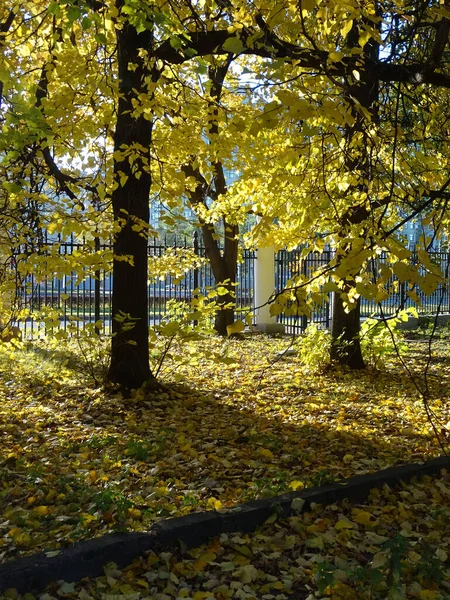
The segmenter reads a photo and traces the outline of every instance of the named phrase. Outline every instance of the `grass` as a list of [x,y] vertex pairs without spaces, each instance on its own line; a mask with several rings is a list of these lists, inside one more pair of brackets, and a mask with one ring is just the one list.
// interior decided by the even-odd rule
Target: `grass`
[[[4,347],[1,353],[0,416],[2,420],[0,455],[0,558],[4,561],[40,550],[52,551],[78,540],[94,537],[110,531],[145,530],[156,520],[204,509],[226,509],[245,501],[374,471],[394,464],[425,460],[441,453],[415,386],[393,357],[382,372],[332,372],[320,375],[309,373],[294,355],[280,359],[277,354],[288,346],[289,340],[259,337],[229,342],[210,338],[208,348],[224,359],[220,362],[205,358],[204,341],[173,348],[161,374],[167,390],[149,398],[137,394],[128,400],[93,386],[80,370],[79,358],[64,349],[35,344],[13,352]],[[440,431],[449,425],[449,357],[445,338],[434,344],[428,376],[431,406]],[[425,344],[410,343],[406,360],[420,383],[426,358]]]

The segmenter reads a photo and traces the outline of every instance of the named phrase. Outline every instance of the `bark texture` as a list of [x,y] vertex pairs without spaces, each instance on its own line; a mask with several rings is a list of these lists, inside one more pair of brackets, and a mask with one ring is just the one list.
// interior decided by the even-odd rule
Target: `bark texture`
[[360,331],[360,301],[358,300],[354,309],[349,312],[345,312],[342,295],[335,293],[333,301],[332,338],[331,359],[339,364],[348,366],[352,369],[363,369],[365,365],[362,353],[359,335]]
[[[152,121],[133,114],[133,98],[146,89],[145,78],[151,76],[146,61],[140,56],[139,49],[142,44],[134,27],[126,23],[117,33],[119,91],[118,112],[114,137],[114,150],[118,153],[133,145],[138,156],[131,166],[129,158],[115,158],[114,171],[116,180],[119,184],[112,194],[112,204],[115,223],[119,230],[115,237],[114,246],[112,309],[113,319],[112,329],[113,333],[109,377],[110,381],[128,389],[136,388],[154,380],[149,365],[148,324],[148,304],[147,281],[148,277],[147,236],[145,225],[149,223],[149,198],[151,182],[150,167],[150,150],[152,139]],[[136,231],[136,225],[144,225],[142,232]]]

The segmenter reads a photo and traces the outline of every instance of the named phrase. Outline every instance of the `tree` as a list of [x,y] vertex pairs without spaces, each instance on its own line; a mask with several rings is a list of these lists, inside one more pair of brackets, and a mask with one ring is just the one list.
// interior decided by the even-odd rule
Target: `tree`
[[[167,107],[167,125],[159,127],[155,135],[154,145],[156,156],[165,158],[157,163],[154,169],[155,191],[158,197],[172,211],[180,211],[183,206],[189,207],[193,216],[193,224],[201,230],[206,254],[211,266],[216,283],[222,290],[216,301],[219,307],[216,312],[215,329],[220,335],[227,335],[227,327],[234,323],[235,289],[238,259],[239,227],[247,218],[246,210],[239,204],[233,201],[233,192],[229,188],[229,179],[238,176],[242,154],[245,150],[245,115],[252,112],[251,107],[245,106],[247,97],[236,93],[238,79],[231,70],[233,54],[222,57],[208,57],[195,61],[192,66],[197,73],[197,81],[193,80],[191,71],[184,72],[172,68],[173,74],[170,96],[174,98],[182,96],[184,101],[180,107],[175,101],[176,111]],[[236,138],[237,129],[226,124],[239,122],[240,136]],[[176,227],[180,225],[169,216],[168,221]],[[165,105],[162,97],[159,105]]]
[[[401,275],[401,281],[410,283],[409,295],[415,298],[415,285],[431,291],[436,287],[438,274],[427,258],[425,248],[421,258],[425,276],[405,262],[409,254],[395,236],[400,213],[403,223],[424,210],[431,210],[429,217],[442,224],[443,204],[447,197],[447,151],[443,152],[447,123],[431,123],[424,101],[432,85],[443,102],[447,96],[448,80],[439,71],[439,63],[445,60],[448,26],[446,13],[432,4],[419,10],[379,6],[369,3],[354,13],[339,3],[329,5],[326,10],[309,2],[301,12],[297,24],[306,41],[302,53],[280,37],[287,29],[278,12],[274,27],[259,17],[259,23],[276,54],[283,57],[282,47],[292,60],[295,55],[299,63],[296,69],[287,62],[260,70],[260,80],[277,91],[260,115],[258,131],[265,138],[259,153],[260,166],[255,160],[247,171],[248,181],[262,180],[264,171],[274,193],[259,206],[265,216],[263,237],[290,244],[309,243],[310,247],[320,249],[327,243],[336,250],[336,257],[310,281],[302,276],[293,279],[292,286],[277,298],[274,310],[309,311],[316,300],[322,301],[321,288],[335,291],[333,358],[355,368],[364,367],[359,342],[359,296],[363,295],[371,299],[381,299],[388,295],[387,284],[392,274]],[[281,153],[275,158],[282,167],[267,168],[268,161],[261,157],[278,147]],[[378,253],[388,251],[387,263],[376,269]],[[379,43],[394,48],[390,55],[378,56]],[[251,192],[251,186],[243,178],[240,194],[243,199]],[[411,107],[419,122],[406,121]],[[288,170],[293,180],[287,184],[284,170]],[[289,135],[289,144],[279,140]],[[429,88],[424,97],[422,83]],[[428,38],[421,33],[427,29],[430,34]],[[269,220],[277,220],[275,225],[268,225]]]
[[[116,183],[111,195],[112,208],[117,230],[114,240],[113,291],[112,301],[113,329],[111,360],[109,375],[110,380],[128,388],[139,387],[153,378],[149,365],[147,281],[148,277],[147,254],[147,229],[149,222],[149,202],[151,183],[150,153],[152,144],[153,119],[142,112],[136,115],[135,110],[140,94],[146,94],[148,104],[152,102],[152,85],[157,82],[160,73],[153,58],[141,55],[142,42],[135,26],[126,20],[116,31],[118,70],[118,106],[114,137],[114,174]],[[150,21],[145,33],[151,45],[153,34]],[[116,5],[119,10],[125,8],[125,2]]]
[[[113,312],[115,317],[110,380],[131,388],[153,379],[148,365],[147,306],[147,267],[148,201],[152,190],[153,142],[163,111],[155,99],[163,88],[170,89],[171,69],[183,67],[192,79],[202,56],[209,61],[213,84],[211,98],[221,93],[220,64],[231,55],[242,57],[263,89],[264,111],[255,110],[254,122],[245,141],[246,163],[252,163],[251,154],[261,153],[286,148],[290,160],[280,154],[267,171],[256,165],[265,193],[249,184],[257,178],[248,172],[233,192],[233,199],[254,197],[255,210],[263,215],[253,238],[271,237],[275,245],[287,238],[312,241],[315,248],[329,242],[337,249],[336,259],[310,282],[298,278],[279,300],[299,302],[306,311],[325,285],[334,285],[345,309],[357,305],[358,294],[382,295],[390,272],[400,271],[406,283],[432,285],[437,275],[429,266],[425,279],[417,269],[404,269],[405,251],[393,236],[395,215],[407,208],[410,216],[427,209],[432,218],[447,215],[447,150],[438,117],[426,115],[433,103],[427,99],[433,95],[445,104],[450,81],[445,69],[448,51],[448,8],[435,2],[391,4],[300,1],[298,7],[278,0],[235,4],[228,2],[152,4],[139,0],[91,0],[60,3],[41,0],[17,3],[1,8],[3,70],[2,157],[5,172],[20,171],[21,188],[31,179],[31,167],[51,191],[45,195],[53,200],[56,229],[97,232],[109,230],[107,213],[99,208],[111,204],[115,239]],[[368,279],[363,268],[384,248],[391,254],[387,268]],[[352,344],[359,319],[343,310]],[[379,81],[379,100],[357,97]],[[421,119],[407,125],[400,120],[407,117],[407,107],[420,113]],[[230,219],[230,257],[235,255],[233,223]],[[220,171],[217,160],[213,176],[220,195]],[[379,43],[386,48],[381,54],[368,50]],[[215,136],[213,118],[206,135]],[[175,114],[182,104],[182,98],[171,109]]]

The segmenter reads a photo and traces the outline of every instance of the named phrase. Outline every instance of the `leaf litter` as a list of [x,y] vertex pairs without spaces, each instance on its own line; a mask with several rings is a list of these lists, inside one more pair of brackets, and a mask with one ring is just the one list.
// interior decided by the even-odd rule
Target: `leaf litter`
[[[229,364],[203,360],[198,352],[189,363],[176,362],[164,375],[165,391],[147,398],[137,393],[131,400],[93,388],[55,354],[48,353],[46,361],[32,348],[16,352],[13,359],[3,356],[1,403],[2,430],[0,508],[0,553],[2,561],[41,550],[53,552],[77,540],[95,537],[111,531],[146,531],[156,520],[206,509],[226,510],[237,503],[373,471],[404,462],[426,460],[440,453],[416,390],[395,363],[381,373],[337,373],[321,375],[306,374],[294,355],[280,361],[274,358],[286,345],[286,341],[259,338],[231,342],[226,349]],[[447,354],[444,344],[439,350],[444,360],[434,361],[430,378],[433,394],[432,408],[441,422],[449,423]],[[337,520],[339,536],[353,532],[355,519]],[[324,580],[343,576],[334,567],[322,567]],[[359,515],[358,527],[370,526],[371,517]],[[327,547],[320,531],[315,543]],[[411,362],[420,369],[420,357],[412,356]],[[243,570],[242,578],[252,577],[252,569]]]

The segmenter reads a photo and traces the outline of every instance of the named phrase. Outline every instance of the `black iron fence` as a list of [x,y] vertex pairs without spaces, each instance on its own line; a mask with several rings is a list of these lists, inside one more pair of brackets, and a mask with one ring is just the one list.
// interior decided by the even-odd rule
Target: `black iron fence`
[[[317,252],[310,252],[306,256],[302,250],[292,250],[294,251],[280,250],[275,257],[275,290],[280,291],[287,287],[289,279],[294,276],[303,275],[310,278],[320,267],[325,267],[329,262],[332,255],[331,251],[327,250],[321,253]],[[313,322],[325,328],[329,328],[331,319],[330,302],[324,300],[321,304],[316,306],[308,319],[305,315],[294,316],[289,316],[282,314],[277,317],[278,322],[284,324],[288,332],[297,333],[303,332],[307,327],[309,322]]]
[[[430,252],[428,255],[431,261],[439,267],[443,277],[436,289],[430,293],[426,293],[419,286],[399,281],[397,277],[393,276],[388,280],[385,286],[389,296],[379,304],[361,297],[361,316],[365,317],[373,315],[378,316],[390,316],[401,310],[414,307],[420,315],[443,313],[450,313],[450,282],[449,278],[450,252]],[[382,255],[369,266],[375,273],[387,259],[386,255]],[[410,260],[413,265],[419,265],[418,252],[413,252]],[[426,276],[426,270],[422,265],[419,269],[419,275]]]
[[[105,331],[111,331],[111,317],[112,274],[110,269],[92,269],[80,277],[78,272],[65,269],[43,277],[34,272],[26,276],[19,291],[20,303],[29,309],[29,316],[18,323],[28,337],[35,336],[39,330],[45,330],[44,314],[53,308],[59,323],[52,325],[66,328],[71,321],[79,324],[94,323],[101,320]],[[450,299],[448,274],[450,254],[446,253],[432,253],[430,258],[440,266],[444,279],[435,292],[427,295],[419,289],[411,289],[392,277],[386,286],[391,295],[379,304],[361,298],[361,315],[391,315],[400,309],[415,306],[420,314],[429,314],[437,311],[450,313]],[[157,324],[168,313],[169,301],[188,303],[192,300],[194,290],[199,289],[205,293],[216,285],[209,262],[204,260],[194,268],[188,268],[180,278],[170,275],[150,279],[148,285],[149,325]],[[303,250],[283,251],[276,254],[274,290],[281,292],[291,277],[301,274],[309,277],[321,267],[328,264],[332,256],[330,251],[312,252],[305,256]],[[99,252],[112,249],[110,244],[104,244],[97,241],[89,243],[72,239],[47,241],[39,248],[20,248],[22,256],[38,252],[45,260],[46,255],[56,254],[65,265],[78,253]],[[256,251],[244,249],[238,266],[236,292],[236,311],[238,316],[245,311],[254,311],[254,265]],[[286,325],[287,331],[293,333],[301,333],[311,321],[328,329],[331,319],[330,301],[325,301],[316,307],[310,317],[279,315],[276,320]],[[149,257],[163,257],[168,248],[189,250],[199,257],[205,258],[205,250],[195,233],[194,238],[150,239],[148,247]],[[419,305],[407,292],[414,291],[420,300]],[[417,256],[413,254],[412,261],[417,263]],[[379,262],[386,260],[382,255]],[[376,269],[380,265],[371,265]]]
[[[29,316],[18,323],[28,337],[32,337],[50,326],[56,326],[53,320],[45,322],[46,315],[52,312],[58,314],[59,327],[66,329],[70,323],[80,324],[95,323],[101,320],[104,332],[111,331],[112,308],[112,273],[110,269],[87,270],[81,279],[78,271],[58,272],[43,277],[36,273],[30,273],[24,279],[19,292],[20,305],[29,310]],[[209,262],[205,260],[206,254],[205,248],[199,243],[198,235],[194,234],[193,238],[153,238],[149,240],[148,249],[149,260],[165,256],[168,249],[192,251],[200,260],[196,266],[188,269],[182,274],[150,277],[148,287],[149,325],[158,324],[173,306],[173,302],[189,304],[193,298],[195,289],[207,295],[215,286],[215,279]],[[98,242],[87,244],[72,238],[66,240],[58,239],[45,241],[40,248],[20,248],[18,255],[56,255],[68,261],[75,253],[112,251],[112,244]],[[241,258],[237,268],[237,284],[235,288],[237,315],[254,311],[254,267],[255,251],[243,249]]]

